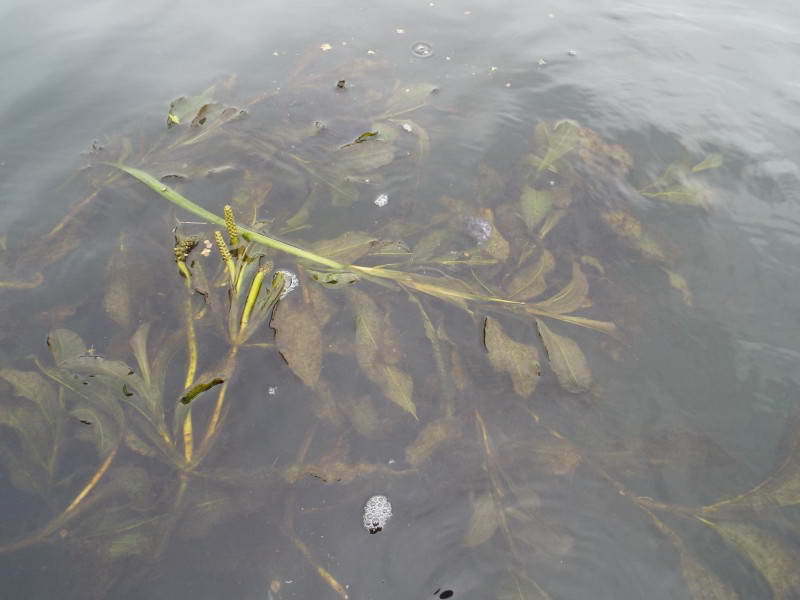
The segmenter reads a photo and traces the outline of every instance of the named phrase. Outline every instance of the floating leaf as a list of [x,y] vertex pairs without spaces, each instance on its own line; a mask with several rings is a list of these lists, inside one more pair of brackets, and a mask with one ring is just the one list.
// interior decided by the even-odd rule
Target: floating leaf
[[800,562],[800,554],[787,542],[761,528],[751,524],[729,521],[712,522],[703,521],[712,527],[732,546],[746,556],[764,577],[769,584],[776,600],[793,599],[800,593],[800,572],[797,567]]
[[450,417],[435,420],[425,425],[414,440],[405,448],[405,459],[411,466],[418,467],[424,463],[439,449],[447,442],[461,437],[462,431],[457,419]]
[[574,393],[580,393],[588,390],[592,381],[592,376],[587,363],[585,355],[575,341],[567,337],[555,333],[541,320],[537,318],[537,326],[543,343],[547,352],[550,364],[558,379],[561,386],[568,391]]
[[281,355],[298,378],[310,388],[314,388],[319,380],[323,353],[322,332],[320,321],[314,313],[312,306],[304,303],[300,297],[290,297],[280,302],[274,312],[270,326],[277,331],[275,340]]
[[713,153],[706,156],[704,160],[697,164],[691,169],[693,173],[695,173],[710,169],[713,169],[721,167],[723,163],[723,157],[721,153]]
[[555,260],[552,254],[548,250],[544,249],[535,261],[532,257],[520,268],[515,271],[510,280],[505,286],[509,299],[528,300],[534,298],[544,292],[547,286],[545,278],[555,267]]
[[486,317],[484,329],[484,342],[489,354],[489,359],[494,369],[498,371],[510,373],[515,393],[525,398],[530,397],[536,388],[540,375],[540,365],[538,351],[534,346],[526,345],[515,341],[506,335],[498,321],[491,317]]
[[551,297],[543,301],[531,305],[537,309],[552,313],[561,314],[571,313],[585,306],[589,290],[588,281],[577,262],[573,262],[572,271],[572,277],[569,283],[561,290]]
[[469,547],[476,547],[483,544],[493,537],[499,525],[497,517],[497,510],[491,493],[486,493],[482,494],[475,499],[473,503],[472,512],[468,528],[464,536],[463,541],[464,546]]
[[524,221],[529,231],[533,231],[552,210],[553,206],[551,195],[551,191],[546,189],[538,189],[526,185],[523,189],[520,198],[520,210]]

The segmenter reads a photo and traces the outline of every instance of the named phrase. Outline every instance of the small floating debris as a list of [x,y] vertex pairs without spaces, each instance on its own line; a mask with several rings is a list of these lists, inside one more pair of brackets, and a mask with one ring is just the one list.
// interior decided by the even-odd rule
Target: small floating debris
[[281,273],[284,277],[284,288],[279,297],[280,300],[284,298],[295,289],[296,289],[299,283],[298,276],[293,272],[289,270],[279,270],[275,273]]
[[383,495],[374,495],[368,499],[364,506],[363,521],[364,527],[368,530],[370,534],[374,534],[383,530],[392,515],[392,507],[387,497]]
[[545,66],[547,63],[545,59],[543,58],[539,58],[537,62],[538,65],[541,66]]
[[374,201],[374,204],[379,207],[383,207],[387,205],[389,200],[387,194],[383,193],[384,194],[380,194]]
[[571,49],[567,51],[567,54],[570,56],[577,56],[577,51],[573,49]]
[[426,42],[420,41],[412,44],[411,51],[412,55],[418,58],[427,58],[433,56],[433,49],[432,45]]
[[319,47],[321,51],[326,52],[330,51],[332,49],[332,45],[329,43],[322,43]]
[[401,35],[406,33],[406,30],[402,28],[398,28],[394,31],[396,31],[396,33]]
[[346,80],[342,79],[338,81],[336,87],[339,89],[345,89],[346,85]]
[[412,126],[408,123],[402,123],[401,128],[404,132],[408,133],[412,133],[414,131],[413,130]]

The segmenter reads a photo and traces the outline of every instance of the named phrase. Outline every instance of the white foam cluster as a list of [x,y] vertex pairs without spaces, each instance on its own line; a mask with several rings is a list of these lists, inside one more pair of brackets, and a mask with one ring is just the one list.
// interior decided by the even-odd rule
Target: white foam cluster
[[284,288],[279,297],[279,299],[282,299],[291,292],[297,287],[299,283],[299,279],[297,275],[293,272],[289,270],[278,270],[277,273],[281,273],[284,277]]
[[386,496],[382,495],[374,495],[368,499],[364,507],[363,522],[364,526],[372,534],[381,532],[392,515],[392,509],[391,504]]

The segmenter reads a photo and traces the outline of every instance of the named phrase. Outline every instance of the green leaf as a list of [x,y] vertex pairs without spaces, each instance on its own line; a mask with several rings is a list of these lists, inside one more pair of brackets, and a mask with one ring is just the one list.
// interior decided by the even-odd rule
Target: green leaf
[[540,375],[539,353],[535,347],[517,342],[506,335],[498,321],[491,317],[486,317],[484,329],[484,342],[489,354],[489,359],[494,369],[501,372],[507,372],[511,376],[514,389],[516,393],[524,398],[531,397],[538,383]]
[[340,172],[358,174],[366,174],[393,162],[395,154],[392,144],[379,140],[372,140],[367,143],[345,146],[333,152],[333,164]]
[[569,283],[561,290],[551,297],[541,302],[531,304],[537,309],[558,314],[566,314],[571,313],[583,307],[587,303],[588,289],[589,291],[588,281],[577,262],[573,262],[572,271],[572,277]]
[[361,143],[366,141],[373,137],[378,136],[378,131],[368,131],[361,134],[352,142],[344,145],[343,147],[346,147],[355,144]]
[[692,167],[692,172],[695,173],[710,169],[713,169],[721,167],[723,163],[723,157],[721,153],[713,153],[706,156],[704,160]]
[[499,525],[496,507],[491,493],[486,492],[478,496],[473,502],[472,512],[467,530],[463,538],[463,544],[467,547],[476,547],[481,545],[491,539],[496,532]]
[[580,393],[588,390],[592,381],[592,375],[587,363],[585,355],[575,341],[567,337],[555,333],[541,320],[537,318],[537,326],[543,343],[547,352],[551,367],[555,373],[561,386],[568,391],[574,393]]
[[184,391],[179,400],[182,404],[188,404],[192,402],[196,396],[211,389],[216,386],[224,383],[224,379],[217,377],[216,377],[201,381]]
[[320,377],[323,353],[322,332],[322,326],[311,305],[303,302],[301,296],[291,296],[277,304],[270,326],[277,331],[275,341],[281,355],[291,369],[304,384],[311,388],[315,387]]
[[4,425],[16,431],[20,441],[22,453],[21,459],[23,463],[29,463],[46,470],[50,469],[50,459],[53,452],[55,440],[55,432],[45,419],[42,413],[35,407],[27,403],[23,404],[1,406],[0,412],[0,425]]
[[532,232],[553,209],[552,195],[551,191],[545,189],[541,190],[526,185],[523,189],[520,198],[520,210],[528,230]]
[[578,142],[579,127],[574,121],[562,120],[554,123],[541,122],[536,126],[535,141],[539,155],[537,163],[537,175],[548,170],[557,172],[556,163],[575,148]]
[[46,469],[40,465],[33,462],[25,455],[19,455],[0,442],[0,462],[4,466],[12,485],[17,489],[25,493],[37,496],[46,497],[48,492],[48,475]]
[[529,300],[538,296],[546,290],[547,285],[545,277],[555,268],[555,260],[553,256],[548,250],[544,249],[536,260],[531,257],[523,266],[515,271],[510,280],[505,286],[509,299]]
[[117,424],[104,412],[94,406],[84,405],[70,411],[71,415],[80,421],[85,421],[88,423],[80,423],[79,436],[83,439],[88,439],[93,440],[97,447],[98,453],[101,457],[105,457],[117,444],[121,433]]

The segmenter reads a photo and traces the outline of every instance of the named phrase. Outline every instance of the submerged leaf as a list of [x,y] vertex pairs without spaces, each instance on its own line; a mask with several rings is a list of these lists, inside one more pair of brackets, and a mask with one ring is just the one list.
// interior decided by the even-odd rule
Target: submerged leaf
[[97,447],[98,453],[101,457],[107,456],[118,443],[120,436],[120,431],[117,423],[103,411],[94,406],[84,405],[74,409],[69,413],[88,427],[81,430],[82,437],[86,438],[93,439]]
[[14,388],[14,393],[18,396],[25,398],[37,405],[42,414],[48,422],[50,427],[54,427],[59,416],[61,408],[54,389],[42,376],[35,372],[20,371],[12,369],[1,369],[0,376],[11,384]]
[[679,292],[685,304],[692,307],[693,301],[693,296],[686,280],[682,275],[669,269],[663,268],[668,277],[670,286]]
[[537,163],[537,173],[549,170],[557,172],[556,163],[575,148],[578,142],[579,127],[574,121],[562,120],[552,124],[545,122],[537,124],[534,137],[539,155]]
[[529,186],[525,186],[522,191],[520,198],[520,210],[524,221],[529,231],[533,231],[553,209],[552,194],[550,190],[544,189],[537,189]]
[[385,320],[375,302],[363,291],[351,288],[347,290],[349,302],[356,316],[356,358],[362,370],[370,380],[381,388],[387,398],[417,418],[416,406],[413,400],[413,380],[408,374],[395,366],[384,363],[385,347],[386,342],[384,334]]
[[718,168],[722,166],[723,162],[723,157],[721,153],[713,153],[706,156],[704,160],[697,164],[691,169],[693,173],[695,173],[710,169]]
[[393,94],[386,103],[385,111],[380,118],[392,118],[421,108],[429,102],[430,97],[438,91],[437,85],[426,83],[418,83],[409,85],[398,85],[395,89]]
[[518,573],[510,571],[504,575],[499,584],[496,595],[496,600],[551,600],[551,596],[544,591],[535,581],[523,573]]
[[329,257],[347,264],[355,262],[364,255],[368,254],[374,245],[379,239],[375,236],[363,231],[349,231],[333,239],[322,240],[315,242],[312,247],[313,251],[321,255]]
[[476,547],[483,544],[493,537],[499,525],[497,514],[497,510],[491,493],[486,492],[477,497],[473,503],[472,513],[467,531],[464,536],[463,541],[464,546],[469,547]]
[[535,347],[517,342],[506,335],[498,321],[491,317],[486,317],[484,329],[484,342],[489,355],[489,359],[494,369],[510,374],[515,392],[524,398],[531,396],[536,388],[540,375],[540,365],[538,352]]
[[532,304],[535,308],[552,313],[561,314],[566,314],[571,313],[585,306],[589,290],[588,281],[577,262],[573,262],[572,273],[572,277],[569,283],[561,290],[551,297],[543,301]]
[[281,355],[292,370],[304,384],[311,388],[315,387],[320,377],[323,352],[322,335],[322,326],[311,305],[304,303],[300,297],[291,297],[280,302],[274,312],[270,326],[277,331],[275,340]]
[[547,352],[550,364],[558,379],[561,386],[568,391],[574,393],[580,393],[588,390],[592,381],[592,375],[583,352],[575,341],[567,337],[555,333],[541,320],[537,318],[537,326],[543,343]]
[[534,298],[544,292],[547,286],[545,277],[555,268],[555,260],[552,254],[548,250],[544,249],[537,259],[530,258],[521,268],[515,271],[510,280],[505,286],[509,299],[528,300]]
[[797,566],[800,562],[800,553],[787,542],[761,528],[751,524],[729,521],[712,522],[704,521],[712,527],[732,546],[746,556],[764,577],[769,584],[776,600],[787,600],[795,598],[800,594],[800,571]]
[[414,441],[405,448],[405,459],[411,466],[418,467],[424,463],[444,444],[461,436],[462,432],[457,419],[450,417],[435,420],[427,424],[418,434]]
[[394,147],[390,143],[379,140],[370,140],[369,142],[346,146],[339,149],[333,153],[333,164],[339,171],[357,174],[366,174],[391,163],[395,156]]
[[310,269],[307,270],[313,280],[328,288],[338,288],[347,287],[359,281],[360,277],[355,273],[351,271],[323,272]]

